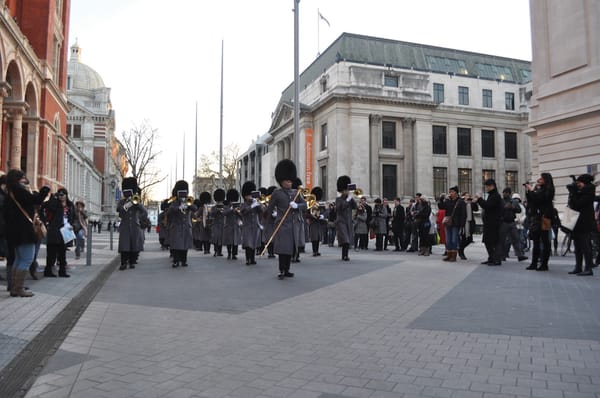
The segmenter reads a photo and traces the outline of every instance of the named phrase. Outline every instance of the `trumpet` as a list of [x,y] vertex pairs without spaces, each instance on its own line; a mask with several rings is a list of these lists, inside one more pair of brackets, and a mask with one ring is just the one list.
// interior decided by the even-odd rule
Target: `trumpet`
[[136,205],[140,203],[141,202],[141,198],[140,195],[136,194],[132,196],[131,200],[134,205]]

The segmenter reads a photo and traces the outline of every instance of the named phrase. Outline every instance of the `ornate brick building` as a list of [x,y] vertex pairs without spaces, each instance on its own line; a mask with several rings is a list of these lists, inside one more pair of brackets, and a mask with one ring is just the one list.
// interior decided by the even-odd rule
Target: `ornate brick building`
[[11,168],[20,168],[25,171],[33,186],[50,185],[53,190],[64,184],[65,155],[67,144],[65,127],[68,107],[66,93],[67,55],[67,42],[69,23],[70,0],[0,0],[0,106],[3,118],[0,133],[0,172],[4,173]]

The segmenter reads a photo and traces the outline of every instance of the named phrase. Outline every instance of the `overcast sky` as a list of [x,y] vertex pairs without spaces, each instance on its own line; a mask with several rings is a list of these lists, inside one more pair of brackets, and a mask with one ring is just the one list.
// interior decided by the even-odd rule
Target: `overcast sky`
[[[171,0],[71,0],[69,47],[77,40],[82,50],[82,62],[96,70],[111,89],[111,97],[116,116],[116,135],[145,120],[160,133],[161,169],[170,176],[164,186],[157,190],[157,199],[167,197],[176,178],[191,182],[194,172],[195,107],[198,102],[198,154],[219,151],[221,41],[224,40],[224,146],[235,142],[243,153],[256,137],[266,132],[282,91],[293,81],[293,0]],[[300,72],[305,68],[343,32],[386,38],[527,60],[531,60],[531,42],[528,0],[300,0]],[[185,173],[183,177],[183,136],[185,132]],[[318,19],[318,9],[330,24]]]

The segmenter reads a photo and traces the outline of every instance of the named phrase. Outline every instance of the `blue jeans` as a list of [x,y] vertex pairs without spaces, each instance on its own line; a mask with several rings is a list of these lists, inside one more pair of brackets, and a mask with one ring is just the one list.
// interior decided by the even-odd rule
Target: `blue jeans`
[[14,267],[16,267],[17,271],[28,271],[29,267],[33,261],[35,257],[36,247],[36,243],[28,243],[26,244],[22,244],[15,247],[15,256]]
[[82,250],[84,250],[85,244],[85,240],[84,231],[85,230],[81,229],[76,233],[76,244],[75,253],[77,257],[79,257]]
[[446,243],[446,249],[449,250],[458,250],[459,248],[459,234],[460,228],[457,226],[446,226],[445,229],[446,237],[445,235]]

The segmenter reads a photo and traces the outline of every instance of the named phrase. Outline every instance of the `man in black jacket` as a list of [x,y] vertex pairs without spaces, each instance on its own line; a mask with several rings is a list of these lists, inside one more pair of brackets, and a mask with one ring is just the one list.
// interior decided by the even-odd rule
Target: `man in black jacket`
[[505,254],[508,255],[511,243],[519,261],[523,261],[529,258],[522,253],[519,235],[515,221],[516,214],[521,212],[521,209],[518,203],[511,198],[512,192],[511,187],[506,187],[503,191],[502,196],[503,206],[501,214],[501,219],[502,221],[500,225],[498,245],[495,252],[496,256],[495,261],[500,262]]
[[405,249],[405,247],[401,247],[403,240],[404,229],[405,215],[405,211],[401,203],[400,198],[396,197],[394,200],[394,207],[392,213],[392,225],[391,227],[393,235],[393,242],[395,247],[394,251],[401,251]]
[[488,255],[488,259],[482,263],[490,266],[497,265],[502,265],[495,253],[498,245],[501,220],[501,216],[503,205],[502,199],[497,189],[495,180],[489,178],[483,183],[487,194],[487,199],[476,196],[476,203],[484,210],[482,215],[483,227],[483,239]]

